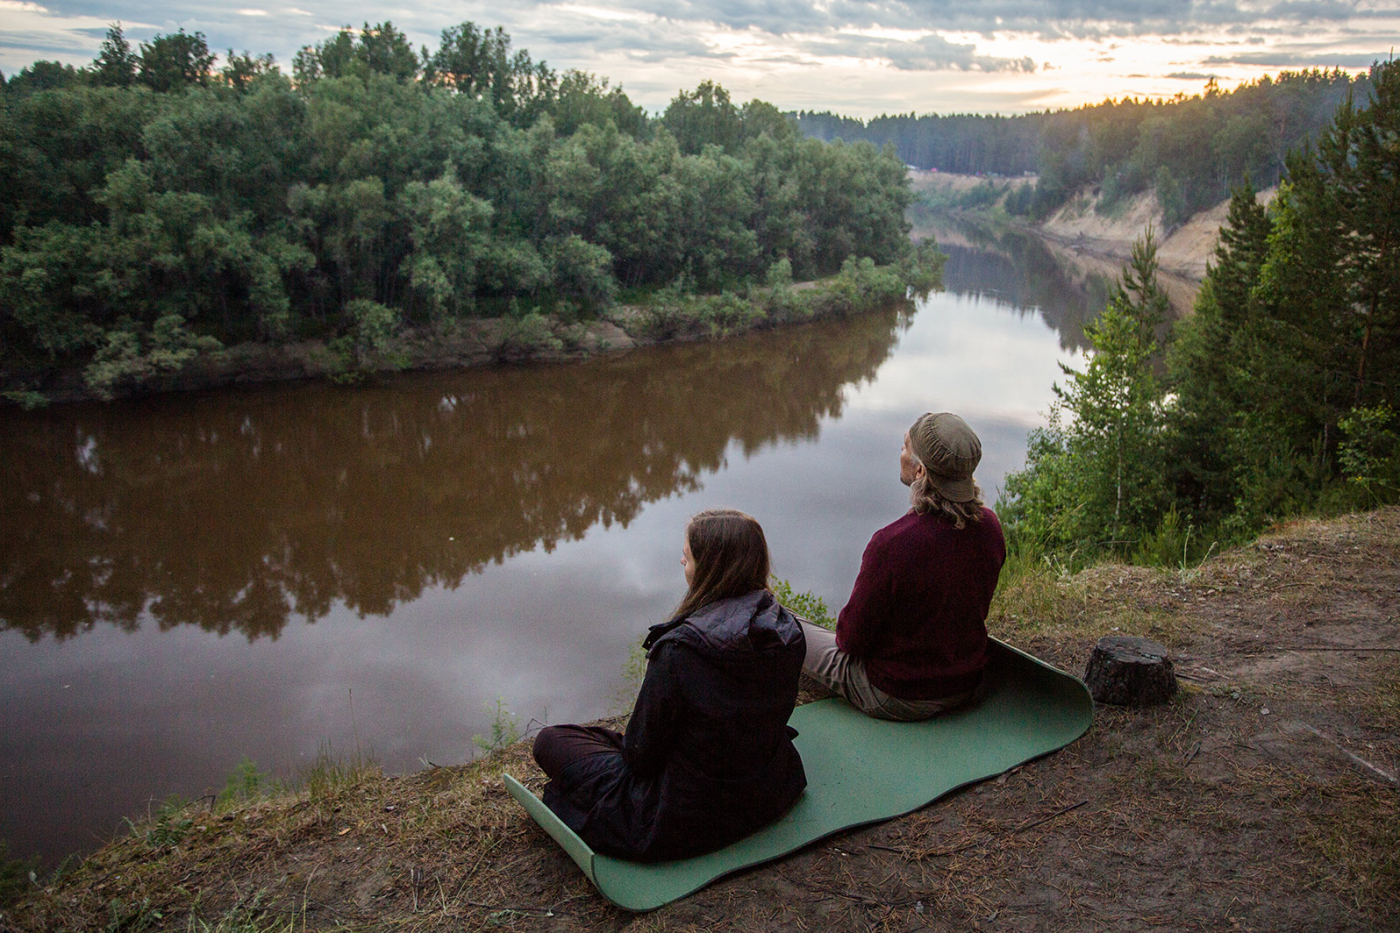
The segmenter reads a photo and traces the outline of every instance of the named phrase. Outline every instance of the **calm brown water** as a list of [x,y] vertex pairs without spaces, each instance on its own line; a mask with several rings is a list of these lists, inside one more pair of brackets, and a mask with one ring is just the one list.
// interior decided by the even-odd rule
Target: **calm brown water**
[[984,438],[980,479],[991,501],[1006,472],[1023,464],[1026,434],[1048,407],[1059,361],[1076,361],[1080,321],[1093,296],[1040,287],[1002,254],[960,250],[949,265],[948,291],[915,306],[716,343],[657,348],[585,363],[410,377],[354,391],[311,385],[54,409],[34,414],[0,411],[0,833],[15,854],[57,855],[96,846],[166,796],[213,794],[245,756],[280,778],[293,778],[323,750],[369,749],[389,772],[460,762],[474,755],[473,734],[487,734],[498,697],[521,724],[594,719],[628,702],[622,667],[631,644],[681,598],[680,535],[689,515],[717,504],[747,509],[764,522],[779,575],[841,607],[870,533],[904,511],[896,461],[903,428],[924,409],[961,411]]

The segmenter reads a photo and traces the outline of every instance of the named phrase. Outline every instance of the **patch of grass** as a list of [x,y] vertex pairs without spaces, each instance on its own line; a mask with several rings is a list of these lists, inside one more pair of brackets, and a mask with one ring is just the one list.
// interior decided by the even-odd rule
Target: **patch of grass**
[[1086,592],[1082,581],[1056,556],[1028,543],[1012,544],[1001,572],[988,619],[996,628],[999,636],[1016,638],[1069,627],[1082,619],[1087,608]]
[[152,907],[150,898],[142,899],[139,903],[129,902],[117,897],[108,904],[108,920],[103,933],[143,933],[159,929],[165,916],[162,910]]
[[624,660],[618,685],[609,696],[608,708],[612,716],[630,715],[645,674],[647,659],[646,652],[642,646],[645,636],[639,636],[629,647],[628,654]]
[[1160,521],[1156,530],[1140,540],[1132,555],[1131,562],[1138,565],[1169,568],[1176,570],[1185,583],[1197,574],[1204,563],[1219,547],[1220,542],[1214,535],[1201,533],[1190,521],[1184,521],[1174,505]]
[[298,772],[298,782],[301,791],[305,792],[312,803],[323,803],[334,799],[369,780],[383,777],[383,771],[373,757],[358,748],[348,756],[339,756],[334,753],[330,745],[326,743],[322,745],[313,763]]
[[259,890],[249,897],[236,903],[211,921],[191,915],[187,920],[186,933],[295,933],[306,928],[305,908],[298,914],[287,916],[262,908],[261,903],[266,894],[265,890]]

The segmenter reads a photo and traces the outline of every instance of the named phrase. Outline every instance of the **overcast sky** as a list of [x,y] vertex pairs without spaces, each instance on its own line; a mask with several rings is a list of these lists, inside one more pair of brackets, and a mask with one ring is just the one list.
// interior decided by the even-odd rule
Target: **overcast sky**
[[1338,67],[1355,72],[1390,56],[1400,34],[1400,0],[902,0],[517,0],[511,3],[460,0],[410,0],[392,7],[355,0],[297,0],[297,6],[274,6],[262,0],[41,0],[0,0],[0,69],[8,75],[40,58],[82,65],[92,59],[110,23],[120,21],[132,43],[181,28],[204,33],[212,50],[271,52],[286,69],[298,47],[322,41],[340,26],[390,21],[418,45],[436,48],[443,28],[468,20],[485,27],[503,25],[515,44],[560,71],[576,67],[609,78],[650,111],[661,110],[678,91],[710,78],[724,85],[738,102],[757,97],[785,109],[829,110],[866,118],[882,113],[1014,113],[1095,103],[1107,97],[1197,94],[1212,75],[1224,88],[1287,68]]

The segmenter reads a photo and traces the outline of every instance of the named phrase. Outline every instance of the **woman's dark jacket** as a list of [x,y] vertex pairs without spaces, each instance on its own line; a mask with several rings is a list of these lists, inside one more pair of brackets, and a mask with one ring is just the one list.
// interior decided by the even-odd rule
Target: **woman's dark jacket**
[[650,861],[682,858],[713,851],[752,833],[787,812],[807,783],[787,722],[794,707],[805,648],[800,624],[767,590],[711,603],[684,619],[652,627],[647,638],[648,667],[618,755],[596,755],[575,763],[546,788],[545,802],[596,851],[633,860]]

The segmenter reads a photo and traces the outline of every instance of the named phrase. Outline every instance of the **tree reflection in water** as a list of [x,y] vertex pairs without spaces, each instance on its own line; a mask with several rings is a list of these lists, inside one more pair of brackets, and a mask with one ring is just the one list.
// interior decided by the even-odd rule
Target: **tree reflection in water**
[[465,576],[517,553],[580,538],[595,522],[628,524],[647,502],[695,489],[705,473],[720,468],[727,446],[736,440],[747,453],[772,442],[815,437],[821,418],[840,415],[844,386],[873,378],[913,311],[909,306],[863,315],[855,320],[797,327],[715,343],[688,344],[577,364],[499,369],[397,379],[387,386],[348,391],[313,385],[99,406],[60,406],[39,414],[0,413],[0,500],[5,518],[0,544],[0,624],[31,639],[72,637],[105,622],[132,631],[149,618],[165,630],[180,625],[275,639],[294,614],[314,622],[339,601],[362,615],[385,615],[431,586],[457,587]]

